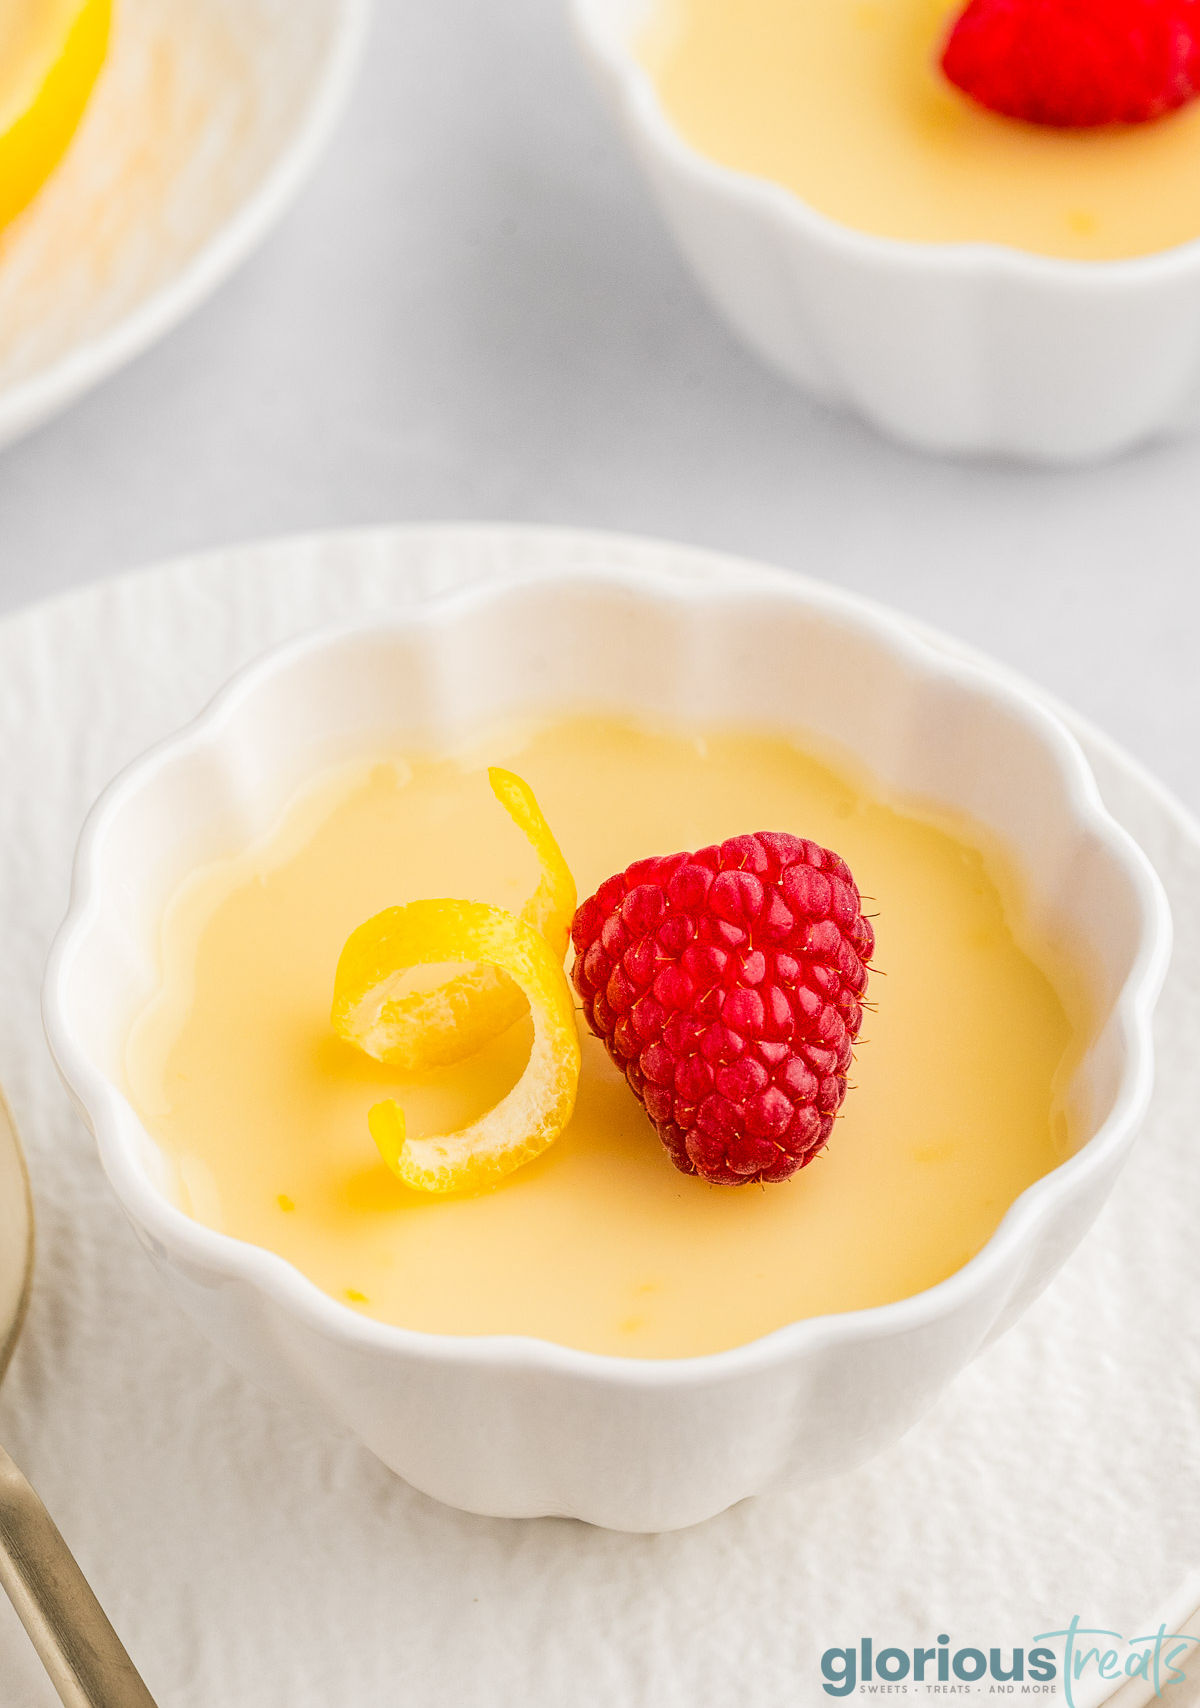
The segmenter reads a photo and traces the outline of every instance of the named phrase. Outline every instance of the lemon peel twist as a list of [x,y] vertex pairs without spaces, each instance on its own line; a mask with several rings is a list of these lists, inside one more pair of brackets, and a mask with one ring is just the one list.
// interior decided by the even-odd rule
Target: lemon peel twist
[[504,972],[527,1003],[534,1024],[530,1058],[518,1083],[486,1114],[453,1133],[409,1138],[401,1106],[391,1099],[376,1104],[369,1113],[370,1130],[384,1160],[405,1186],[432,1194],[478,1190],[492,1184],[546,1150],[565,1128],[573,1112],[580,1067],[580,1050],[573,1005],[559,951],[525,920],[488,903],[427,899],[384,910],[355,931],[345,945],[337,972],[336,990],[341,1000],[363,999],[372,987],[416,966],[458,961],[479,963]]
[[59,0],[51,5],[26,2],[0,9],[6,13],[0,24],[0,229],[10,224],[32,200],[62,160],[87,106],[108,51],[112,20],[112,0]]
[[[526,1003],[516,982],[498,962],[475,966],[431,990],[405,991],[402,984],[409,967],[379,968],[375,980],[338,975],[331,1021],[339,1035],[375,1059],[407,1071],[450,1065],[471,1055],[521,1017]],[[487,772],[494,795],[533,847],[541,868],[538,886],[521,909],[520,920],[546,940],[561,967],[577,902],[575,880],[528,784],[514,773],[495,766]],[[487,957],[444,955],[441,960],[487,961]],[[423,956],[426,964],[439,958]]]

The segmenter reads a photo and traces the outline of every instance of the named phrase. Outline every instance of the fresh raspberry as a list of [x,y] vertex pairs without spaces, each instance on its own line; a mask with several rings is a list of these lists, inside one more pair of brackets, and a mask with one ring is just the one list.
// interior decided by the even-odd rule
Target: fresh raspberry
[[1200,92],[1200,0],[970,0],[951,31],[941,62],[947,78],[980,104],[999,114],[1048,126],[1072,128],[1151,121],[1187,103]]
[[874,936],[849,869],[835,853],[785,833],[761,833],[734,838],[696,852],[642,860],[607,880],[578,910],[573,923],[574,979],[587,1019],[648,1113],[677,1168],[715,1183],[783,1180],[812,1160],[826,1144],[846,1090],[846,1075],[859,1029]]

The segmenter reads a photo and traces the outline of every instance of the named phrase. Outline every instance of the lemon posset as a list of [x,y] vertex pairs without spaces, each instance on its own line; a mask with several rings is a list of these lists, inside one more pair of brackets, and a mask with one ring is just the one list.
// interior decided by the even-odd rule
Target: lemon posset
[[[659,0],[639,50],[672,124],[693,147],[724,165],[781,184],[837,223],[878,236],[923,243],[988,243],[1072,260],[1120,259],[1152,254],[1200,238],[1200,207],[1194,191],[1200,168],[1200,102],[1154,117],[1191,96],[1197,73],[1193,61],[1159,65],[1146,43],[1158,35],[1178,49],[1183,28],[1178,4],[1062,6],[1066,18],[1056,26],[1054,4],[973,6],[949,67],[975,98],[950,82],[940,60],[964,0],[697,0]],[[1060,129],[990,111],[980,102],[1064,124],[1088,125],[1108,115],[1147,117],[1153,122]],[[1026,12],[1034,15],[1036,85],[1029,85],[1029,61],[1020,38]],[[1120,12],[1137,12],[1122,52]]]
[[[370,756],[314,781],[264,840],[194,874],[173,900],[163,922],[161,988],[132,1026],[125,1060],[130,1098],[175,1169],[180,1204],[202,1222],[278,1252],[334,1297],[382,1320],[442,1334],[525,1334],[599,1352],[677,1358],[741,1344],[798,1318],[895,1300],[944,1279],[982,1247],[1017,1194],[1070,1153],[1072,1135],[1059,1092],[1086,1030],[1070,966],[1022,928],[1018,886],[1001,853],[971,824],[934,822],[781,738],[733,728],[675,732],[596,716],[490,730],[450,754]],[[809,1166],[773,1185],[713,1185],[678,1170],[605,1046],[570,1007],[560,947],[570,900],[536,822],[551,825],[562,860],[588,897],[651,851],[705,850],[758,825],[840,851],[877,912],[872,995],[832,1139]],[[429,992],[472,991],[478,954],[526,989],[517,1020],[499,1030],[483,996],[469,1055],[421,1061],[416,1033],[387,1061],[388,1026],[399,1014],[430,1013]],[[366,921],[365,957],[343,962],[339,990],[376,1044],[375,1056],[329,1024],[336,969]],[[520,1134],[534,1143],[510,1171],[488,1165],[456,1191],[427,1190],[443,1166],[507,1153]],[[513,815],[500,811],[487,769],[499,760],[514,773]],[[398,1178],[396,1164],[432,1167],[433,1180]],[[523,777],[545,820],[521,805]],[[388,944],[379,915],[405,933]],[[833,1071],[846,1052],[831,1034]],[[850,898],[815,894],[831,910]]]

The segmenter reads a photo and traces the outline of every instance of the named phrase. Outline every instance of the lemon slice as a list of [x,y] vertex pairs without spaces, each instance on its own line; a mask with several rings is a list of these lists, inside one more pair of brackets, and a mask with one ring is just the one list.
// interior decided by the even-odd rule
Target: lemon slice
[[112,0],[5,0],[0,7],[0,228],[4,227],[32,200],[64,155],[86,107],[107,52],[111,26]]
[[[512,978],[495,963],[479,966],[427,990],[403,990],[408,962],[393,969],[356,967],[350,950],[359,933],[346,945],[335,986],[332,1021],[338,1034],[373,1058],[408,1071],[447,1065],[472,1054],[522,1016],[526,1003]],[[548,942],[561,969],[577,901],[576,884],[529,785],[507,769],[491,768],[488,773],[493,792],[533,847],[542,869],[539,884],[521,910],[520,919]],[[487,957],[465,956],[465,960],[486,961]]]
[[554,1142],[572,1116],[580,1068],[580,1051],[572,1000],[560,954],[534,926],[503,909],[484,903],[450,900],[424,900],[385,910],[352,933],[339,962],[335,989],[342,998],[365,1000],[370,988],[418,966],[451,962],[481,963],[504,972],[527,1002],[533,1023],[533,1043],[522,1079],[488,1113],[454,1133],[408,1138],[403,1111],[394,1099],[375,1104],[369,1115],[370,1130],[387,1165],[410,1189],[437,1194],[481,1189],[530,1161]]

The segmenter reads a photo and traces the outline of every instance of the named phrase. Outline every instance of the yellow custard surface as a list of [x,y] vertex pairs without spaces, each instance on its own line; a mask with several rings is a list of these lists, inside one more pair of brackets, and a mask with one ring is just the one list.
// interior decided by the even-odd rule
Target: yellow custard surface
[[670,121],[692,146],[725,166],[779,183],[840,224],[880,236],[926,243],[989,243],[1061,258],[1091,260],[1131,258],[1155,253],[1200,238],[1200,102],[1148,125],[1068,131],[1028,124],[988,113],[957,90],[940,71],[941,50],[963,0],[662,0],[658,0],[639,47]]
[[[162,923],[161,986],[133,1024],[126,1050],[127,1091],[147,1128],[176,1166],[181,1204],[203,1223],[281,1254],[332,1296],[386,1322],[442,1334],[525,1334],[597,1352],[653,1357],[700,1355],[744,1343],[799,1318],[895,1301],[948,1277],[983,1246],[1016,1196],[1072,1149],[1061,1091],[1081,1033],[1070,970],[1013,934],[1020,904],[1002,855],[971,832],[908,811],[785,739],[736,729],[689,734],[582,715],[497,731],[441,757],[374,757],[342,765],[307,789],[266,839],[194,874],[173,898]],[[843,1115],[825,1154],[784,1185],[717,1188],[678,1173],[603,1047],[585,1031],[577,1107],[564,1136],[536,1161],[481,1195],[437,1198],[406,1190],[381,1160],[367,1129],[370,1105],[396,1095],[414,1133],[453,1130],[494,1104],[521,1074],[530,1048],[527,1017],[468,1062],[404,1077],[338,1039],[328,1020],[335,966],[349,932],[387,905],[448,895],[519,907],[537,880],[532,851],[491,794],[486,765],[516,769],[531,784],[577,878],[581,898],[640,856],[696,848],[747,830],[776,829],[809,836],[845,856],[877,916],[877,970]]]

